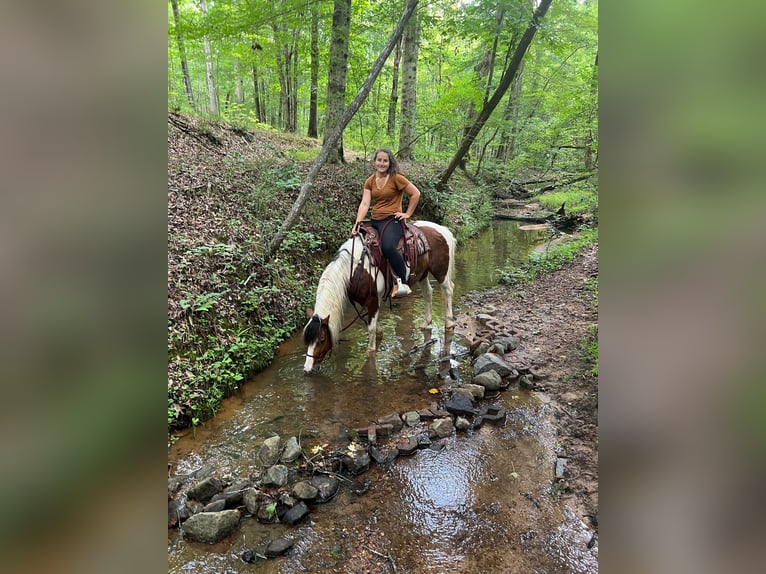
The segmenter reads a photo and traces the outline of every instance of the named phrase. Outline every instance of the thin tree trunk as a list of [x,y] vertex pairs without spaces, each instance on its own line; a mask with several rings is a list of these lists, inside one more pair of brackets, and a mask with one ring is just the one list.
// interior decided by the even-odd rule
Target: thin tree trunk
[[417,5],[419,0],[408,0],[404,11],[396,27],[383,50],[374,63],[364,83],[350,104],[343,113],[338,122],[326,138],[318,156],[311,168],[292,207],[290,212],[279,230],[272,239],[268,247],[268,255],[272,257],[283,241],[285,236],[298,218],[313,188],[314,181],[339,139],[346,126],[366,99],[374,83],[394,46],[401,36],[406,25]]
[[387,135],[393,137],[395,130],[396,115],[399,95],[399,68],[401,57],[401,38],[396,44],[394,51],[394,56],[392,68],[392,84],[387,122]]
[[[332,132],[338,123],[345,107],[345,99],[347,76],[348,49],[350,30],[351,0],[335,0],[334,5],[329,63],[327,101],[323,134],[326,142],[328,134]],[[328,158],[328,163],[344,163],[344,157],[342,134],[336,143],[336,148]]]
[[318,30],[319,14],[317,6],[311,6],[311,13],[312,20],[311,25],[310,48],[310,72],[311,76],[310,93],[309,116],[308,128],[307,133],[308,137],[318,138],[318,83],[319,65]]
[[594,129],[593,126],[598,107],[598,54],[597,52],[594,63],[590,86],[590,95],[593,102],[589,115],[584,148],[584,162],[585,170],[589,172],[595,170],[596,160],[594,157],[593,146],[594,140],[593,133]]
[[194,101],[184,43],[183,36],[180,30],[180,18],[177,0],[171,0],[172,9],[176,31],[176,37],[181,61],[181,65],[184,82],[187,98],[192,109],[194,108]]
[[417,70],[420,27],[419,18],[417,14],[408,23],[402,42],[402,88],[401,111],[401,123],[397,158],[409,160],[414,159],[414,147],[416,128],[417,80]]
[[510,161],[515,155],[516,140],[519,127],[519,114],[521,99],[523,80],[523,74],[525,63],[522,59],[517,73],[510,88],[511,92],[503,114],[503,129],[501,135],[499,144],[495,154],[496,159],[502,161]]
[[[203,39],[203,48],[205,56],[206,73],[209,108],[210,113],[214,115],[218,115],[218,101],[213,72],[212,51],[210,40],[208,35],[206,34]],[[207,14],[208,9],[207,4],[207,0],[200,0],[200,6],[204,14]]]
[[527,50],[539,26],[540,22],[550,6],[552,0],[542,0],[534,13],[530,23],[519,43],[507,68],[504,72],[497,89],[487,103],[482,109],[477,119],[469,130],[445,171],[439,176],[438,187],[446,187],[450,177],[470,148],[476,137],[508,89],[518,70],[523,57]]

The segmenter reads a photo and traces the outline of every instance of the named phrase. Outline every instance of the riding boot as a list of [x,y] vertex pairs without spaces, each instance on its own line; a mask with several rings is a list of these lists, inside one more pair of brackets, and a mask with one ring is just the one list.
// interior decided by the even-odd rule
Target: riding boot
[[406,283],[402,283],[401,279],[397,277],[397,282],[393,289],[391,294],[391,298],[402,298],[407,296],[411,293],[411,289]]

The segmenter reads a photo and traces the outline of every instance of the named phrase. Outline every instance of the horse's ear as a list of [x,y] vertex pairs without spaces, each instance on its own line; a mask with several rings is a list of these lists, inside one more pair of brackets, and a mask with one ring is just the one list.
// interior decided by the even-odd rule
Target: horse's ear
[[311,318],[313,316],[314,312],[315,311],[311,308],[307,308],[306,310],[306,314],[307,318]]
[[329,323],[329,315],[323,319],[322,320],[322,324],[324,325],[328,325]]

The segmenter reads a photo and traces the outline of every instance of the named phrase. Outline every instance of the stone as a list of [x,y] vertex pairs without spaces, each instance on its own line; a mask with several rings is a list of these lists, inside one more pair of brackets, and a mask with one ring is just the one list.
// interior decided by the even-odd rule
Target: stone
[[492,342],[496,342],[502,344],[506,353],[514,350],[519,347],[520,342],[520,338],[512,336],[506,337],[498,337]]
[[328,476],[316,476],[311,478],[310,483],[319,491],[319,496],[315,502],[320,502],[322,503],[327,502],[333,498],[339,489],[339,481],[335,478]]
[[474,408],[470,398],[462,394],[453,394],[446,403],[444,408],[449,413],[457,415],[474,415]]
[[555,465],[555,478],[560,479],[564,478],[564,472],[568,459],[564,457],[557,457]]
[[243,493],[254,484],[249,480],[241,480],[223,490],[223,492],[217,494],[212,497],[211,502],[215,502],[219,500],[224,500],[226,508],[235,508],[241,504],[242,502]]
[[403,427],[403,422],[401,417],[396,412],[378,420],[379,425],[384,425],[391,424],[394,431],[400,431]]
[[377,464],[384,465],[390,464],[398,455],[398,449],[392,449],[385,451],[377,446],[371,446],[369,449],[369,453],[371,457]]
[[224,510],[226,506],[226,499],[220,499],[209,503],[203,508],[203,512],[218,512]]
[[301,500],[313,500],[317,497],[319,493],[318,489],[307,481],[300,481],[293,486],[292,491],[295,497]]
[[491,353],[500,355],[505,353],[505,347],[502,343],[496,342],[492,343],[491,343],[487,350],[488,353]]
[[453,424],[451,418],[444,418],[440,419],[437,419],[432,422],[429,428],[435,431],[437,435],[441,438],[447,437],[451,435],[454,429]]
[[502,379],[499,374],[495,371],[490,370],[482,373],[474,377],[472,381],[472,384],[481,386],[488,390],[492,391],[499,390],[502,382]]
[[477,345],[472,352],[472,356],[476,358],[486,353],[489,347],[489,342],[481,340]]
[[467,390],[471,393],[473,399],[476,400],[484,398],[485,392],[485,386],[469,383],[467,383],[457,388]]
[[301,520],[309,514],[309,509],[305,502],[301,501],[300,502],[288,510],[282,517],[281,522],[288,524],[293,525]]
[[465,431],[471,429],[471,424],[469,420],[459,415],[456,419],[455,426],[457,430]]
[[345,454],[342,460],[343,465],[350,474],[355,476],[369,469],[370,463],[370,457],[368,453],[364,451],[356,451],[352,454]]
[[[473,394],[470,389],[467,389],[461,386],[462,387],[456,387],[452,389],[452,393],[454,394],[458,394],[462,395],[466,397],[470,400],[474,400],[474,398]],[[483,387],[481,387],[482,389],[483,391]],[[479,385],[474,385],[477,386]]]
[[221,482],[214,477],[207,477],[195,484],[187,493],[188,498],[194,499],[204,503],[208,502],[214,495],[221,491],[222,487]]
[[263,476],[262,483],[265,485],[284,486],[287,482],[289,474],[289,471],[287,467],[283,465],[274,465],[269,468]]
[[484,421],[488,422],[495,423],[505,422],[506,412],[505,408],[501,406],[489,405],[485,405],[480,412],[480,418]]
[[501,378],[512,374],[513,369],[503,358],[496,354],[487,352],[480,356],[474,361],[473,368],[474,377],[475,376],[490,370],[495,371]]
[[264,552],[265,556],[271,558],[283,555],[294,545],[294,540],[291,538],[280,538],[275,540],[270,541]]
[[399,455],[404,456],[410,455],[414,453],[418,448],[418,440],[414,437],[410,437],[407,443],[398,443],[397,448]]
[[259,501],[258,499],[261,494],[260,490],[251,487],[245,490],[242,497],[242,501],[246,508],[249,514],[254,515],[258,512]]
[[284,463],[290,463],[296,460],[302,453],[302,450],[295,436],[289,438],[285,444],[282,454],[279,460]]
[[218,512],[203,512],[190,517],[184,524],[183,529],[183,536],[193,541],[209,543],[211,544],[219,542],[231,534],[238,525],[240,520],[240,514],[238,510],[231,509]]
[[419,424],[420,420],[420,414],[416,411],[412,411],[405,413],[404,417],[407,425],[411,427]]
[[278,434],[265,440],[261,447],[258,455],[261,462],[267,467],[275,464],[279,460],[280,450],[280,438]]

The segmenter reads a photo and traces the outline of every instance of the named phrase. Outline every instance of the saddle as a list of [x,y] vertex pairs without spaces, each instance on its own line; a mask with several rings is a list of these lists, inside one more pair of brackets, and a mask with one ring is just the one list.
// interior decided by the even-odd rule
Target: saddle
[[[415,272],[418,257],[423,255],[431,250],[426,236],[418,226],[412,224],[392,221],[389,225],[403,225],[403,235],[396,248],[402,256],[405,263],[410,268],[411,272]],[[362,224],[359,230],[366,249],[373,262],[384,274],[387,286],[386,293],[390,292],[390,283],[392,279],[392,274],[387,260],[382,252],[380,236],[377,230],[371,224]]]

